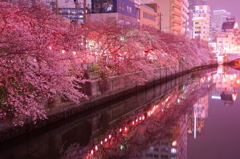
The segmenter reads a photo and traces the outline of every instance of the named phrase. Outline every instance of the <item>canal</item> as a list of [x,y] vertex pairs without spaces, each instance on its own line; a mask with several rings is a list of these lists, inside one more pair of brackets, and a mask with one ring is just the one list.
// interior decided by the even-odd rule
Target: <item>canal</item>
[[148,88],[144,91],[133,94],[127,98],[121,99],[110,104],[101,105],[96,108],[57,122],[32,132],[1,143],[0,146],[0,159],[56,159],[60,158],[69,159],[81,159],[85,158],[108,159],[148,159],[152,158],[167,159],[235,159],[240,158],[240,153],[239,149],[240,145],[240,100],[238,96],[239,92],[240,78],[240,71],[228,67],[220,66],[217,68],[212,68],[196,70],[190,73],[171,80],[164,81],[157,85]]

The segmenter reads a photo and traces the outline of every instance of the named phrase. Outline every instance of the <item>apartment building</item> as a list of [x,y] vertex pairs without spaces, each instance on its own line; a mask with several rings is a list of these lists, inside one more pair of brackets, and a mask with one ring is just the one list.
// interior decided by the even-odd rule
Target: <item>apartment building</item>
[[206,5],[197,5],[199,6],[195,6],[195,9],[193,15],[193,20],[192,18],[193,24],[193,38],[198,38],[204,40],[209,41],[211,36],[211,13],[210,6]]

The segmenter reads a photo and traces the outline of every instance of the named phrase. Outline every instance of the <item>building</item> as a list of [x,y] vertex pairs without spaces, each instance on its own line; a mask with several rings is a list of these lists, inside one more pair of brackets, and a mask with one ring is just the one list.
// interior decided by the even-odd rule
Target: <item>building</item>
[[[84,23],[84,0],[40,0],[43,2],[51,6],[52,10],[57,13],[55,14],[61,15],[72,20],[80,23]],[[90,13],[91,0],[86,0],[85,3],[86,9],[86,13]]]
[[238,23],[236,21],[234,17],[227,17],[225,22],[222,25],[222,31],[217,37],[216,45],[216,49],[218,54],[233,53],[239,53],[238,43],[239,31]]
[[147,150],[143,151],[143,156],[140,158],[143,159],[155,158],[164,159],[186,159],[187,157],[187,116],[183,116],[178,122],[178,123],[169,130],[170,135],[169,136],[169,137],[164,138],[160,141],[159,141],[154,145],[148,148]]
[[200,5],[207,5],[207,0],[188,0],[189,4],[189,10],[194,10],[195,8],[195,6]]
[[209,107],[208,100],[208,95],[205,96],[200,98],[199,98],[195,104],[193,106],[193,110],[188,116],[188,134],[194,138],[197,138],[197,136],[201,136],[204,135],[205,119],[206,118],[208,117],[208,105]]
[[88,22],[95,22],[98,20],[110,20],[119,24],[126,24],[133,25],[137,25],[139,20],[138,21],[139,15],[139,5],[132,1],[128,0],[92,0],[92,9],[91,7],[92,13],[87,15]]
[[231,16],[231,13],[226,11],[227,10],[213,10],[213,17],[212,21],[213,19],[212,23],[213,22],[216,24],[214,28],[215,28],[215,31],[219,31],[220,32],[222,28],[222,24],[226,21],[226,18]]
[[161,14],[160,13],[161,23],[161,30],[165,32],[177,34],[185,34],[186,31],[188,27],[188,1],[186,0],[142,0],[141,3],[144,4],[148,3],[148,4],[152,3],[156,3],[160,6],[160,10]]
[[210,41],[211,35],[211,13],[210,6],[206,5],[202,5],[198,6],[195,6],[195,8],[193,16],[193,38],[198,38],[203,40]]
[[149,4],[141,4],[140,7],[140,26],[149,26],[160,30],[161,28],[161,26],[160,7],[157,3],[153,3]]
[[222,25],[226,20],[226,18],[231,16],[231,13],[226,11],[227,10],[213,10],[212,27],[212,33],[214,42],[215,42],[217,37],[220,33],[222,29]]

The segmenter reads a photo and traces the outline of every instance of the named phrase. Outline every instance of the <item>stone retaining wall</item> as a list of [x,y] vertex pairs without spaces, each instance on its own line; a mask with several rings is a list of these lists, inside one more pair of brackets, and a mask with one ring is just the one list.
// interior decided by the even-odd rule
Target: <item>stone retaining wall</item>
[[[40,120],[35,124],[27,120],[25,126],[15,126],[10,122],[0,123],[0,142],[5,141],[20,135],[41,128],[46,125],[54,123],[61,120],[77,114],[84,111],[92,109],[92,108],[97,109],[97,106],[123,98],[128,96],[135,92],[150,88],[158,85],[169,80],[200,69],[203,69],[217,66],[217,64],[211,64],[207,66],[196,67],[189,70],[189,69],[180,66],[178,71],[174,72],[169,71],[165,68],[161,68],[155,69],[156,76],[147,78],[148,82],[144,85],[138,85],[126,78],[121,78],[118,76],[114,76],[110,78],[107,88],[107,90],[103,91],[100,90],[99,81],[96,77],[98,76],[97,73],[91,74],[89,78],[93,78],[93,82],[87,87],[85,87],[86,91],[90,91],[91,97],[90,95],[89,100],[82,100],[80,104],[77,105],[69,101],[66,101],[62,99],[57,99],[52,103],[48,106],[49,110],[47,114],[48,118],[47,120]],[[166,90],[172,86],[166,85]]]

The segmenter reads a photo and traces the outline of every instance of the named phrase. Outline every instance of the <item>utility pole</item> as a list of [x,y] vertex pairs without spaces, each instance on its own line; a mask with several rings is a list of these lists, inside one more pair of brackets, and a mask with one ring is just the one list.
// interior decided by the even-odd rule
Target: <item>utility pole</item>
[[160,18],[160,31],[162,31],[162,25],[161,27],[162,23],[161,20],[162,22],[162,18],[163,14],[161,13],[159,14]]
[[84,0],[84,6],[83,4],[84,10],[83,8],[84,14],[83,16],[84,20],[84,25],[83,25],[85,29],[86,27],[86,0]]
[[58,0],[56,0],[56,15],[58,15]]

